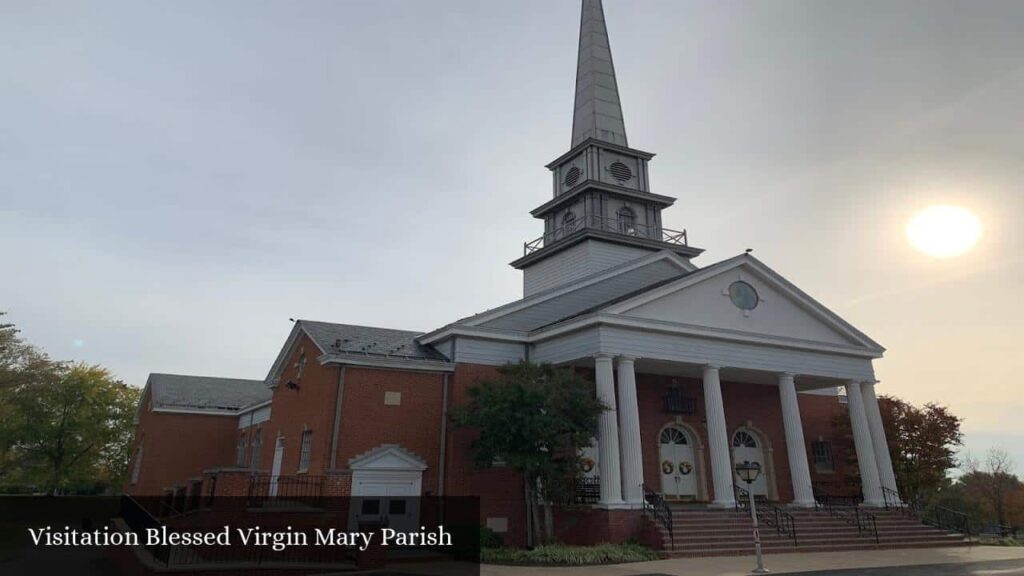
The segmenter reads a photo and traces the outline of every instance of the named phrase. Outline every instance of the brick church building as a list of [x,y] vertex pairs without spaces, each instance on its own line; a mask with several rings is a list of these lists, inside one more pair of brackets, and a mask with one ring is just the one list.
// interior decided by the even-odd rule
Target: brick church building
[[[177,503],[207,493],[246,495],[259,485],[270,497],[301,484],[325,494],[379,497],[381,502],[352,512],[362,517],[387,515],[390,522],[416,523],[416,511],[393,503],[412,496],[480,496],[480,521],[516,545],[527,544],[528,524],[522,478],[499,464],[484,470],[474,469],[470,452],[471,431],[453,429],[448,412],[467,401],[467,389],[506,363],[526,360],[575,369],[594,382],[596,396],[610,408],[600,417],[595,444],[586,450],[578,504],[560,512],[564,541],[626,540],[640,528],[645,496],[697,503],[711,509],[735,506],[736,462],[759,462],[764,473],[749,487],[756,496],[793,508],[814,507],[816,487],[846,488],[845,462],[856,460],[864,506],[879,506],[897,490],[878,405],[873,363],[884,351],[876,342],[748,253],[710,264],[695,262],[703,251],[663,222],[663,213],[676,199],[653,191],[647,168],[654,154],[629,146],[601,0],[583,0],[571,142],[567,151],[547,165],[552,174],[552,197],[530,213],[543,222],[543,231],[511,265],[523,273],[523,298],[424,333],[308,320],[296,320],[263,381],[151,374],[140,405],[127,494],[163,495]],[[836,417],[849,418],[855,454],[845,454],[833,428]]]

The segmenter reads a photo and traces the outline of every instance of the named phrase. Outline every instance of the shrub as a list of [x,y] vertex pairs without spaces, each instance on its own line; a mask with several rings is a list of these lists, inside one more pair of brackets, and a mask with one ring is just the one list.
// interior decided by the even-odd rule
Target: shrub
[[502,546],[504,542],[502,536],[485,526],[481,526],[479,532],[480,548],[498,548]]
[[490,564],[571,566],[636,562],[655,560],[659,559],[659,555],[651,549],[635,544],[610,544],[606,543],[592,546],[569,546],[558,544],[543,546],[530,550],[507,548],[489,548],[481,551],[481,562]]

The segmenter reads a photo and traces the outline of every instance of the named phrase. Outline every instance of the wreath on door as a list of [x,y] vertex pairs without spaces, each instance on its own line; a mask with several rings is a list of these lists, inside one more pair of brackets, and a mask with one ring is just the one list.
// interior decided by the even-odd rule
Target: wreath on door
[[668,460],[664,460],[661,465],[663,474],[668,475],[672,474],[674,470],[674,466],[672,462]]
[[679,470],[682,476],[688,475],[692,472],[693,468],[692,464],[685,461],[679,462]]
[[588,457],[585,457],[580,460],[580,464],[581,470],[585,473],[591,472],[594,468],[595,464],[594,460]]

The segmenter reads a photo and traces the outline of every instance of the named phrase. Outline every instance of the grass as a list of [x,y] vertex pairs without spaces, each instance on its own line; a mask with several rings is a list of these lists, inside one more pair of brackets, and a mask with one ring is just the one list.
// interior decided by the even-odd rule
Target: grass
[[553,544],[529,550],[512,548],[485,548],[481,550],[481,562],[489,564],[555,566],[574,566],[636,562],[658,560],[659,556],[655,551],[637,544],[602,544],[590,546],[572,546]]

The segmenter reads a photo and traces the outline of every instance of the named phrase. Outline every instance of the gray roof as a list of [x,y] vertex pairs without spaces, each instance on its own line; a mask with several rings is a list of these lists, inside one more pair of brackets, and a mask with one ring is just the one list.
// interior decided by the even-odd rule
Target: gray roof
[[591,138],[628,147],[623,116],[601,0],[583,0],[582,7],[573,125],[571,146],[574,147],[587,139]]
[[154,373],[150,375],[148,381],[153,407],[235,412],[245,407],[271,400],[272,393],[263,380],[254,380]]
[[432,347],[419,344],[416,340],[423,332],[303,320],[297,321],[320,349],[326,353],[352,354],[378,358],[445,361],[448,359]]

